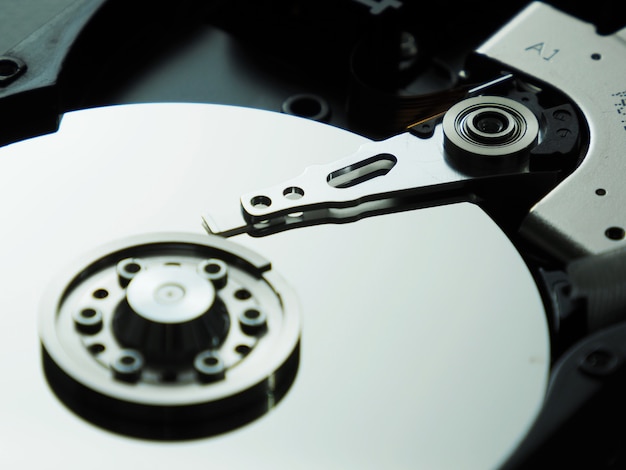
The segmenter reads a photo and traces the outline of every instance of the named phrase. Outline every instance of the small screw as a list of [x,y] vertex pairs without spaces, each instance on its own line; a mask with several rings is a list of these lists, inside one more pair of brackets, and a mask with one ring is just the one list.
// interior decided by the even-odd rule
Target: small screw
[[200,353],[194,358],[194,367],[199,381],[206,383],[208,383],[224,379],[225,375],[225,366],[220,356],[212,351],[208,350]]
[[565,121],[570,119],[571,115],[568,111],[560,109],[555,111],[554,110],[553,115],[554,119],[561,121]]
[[73,316],[74,324],[77,331],[84,334],[92,335],[97,333],[103,328],[103,317],[101,311],[93,308],[84,308],[75,312]]
[[243,332],[248,335],[259,335],[265,332],[267,328],[267,317],[264,311],[256,308],[251,308],[242,312],[239,316],[239,321]]
[[211,281],[216,289],[222,289],[228,283],[228,269],[227,265],[224,261],[217,259],[208,259],[201,262],[198,266],[197,271],[199,275]]
[[111,368],[116,379],[127,382],[136,382],[140,379],[142,370],[144,365],[144,359],[140,352],[132,349],[123,349],[115,360],[111,365]]
[[579,367],[584,372],[590,375],[598,377],[604,377],[614,374],[621,366],[621,358],[611,350],[605,347],[597,347],[586,354],[582,360]]
[[568,129],[564,128],[557,130],[557,135],[562,138],[564,138],[570,135],[571,133],[572,132]]
[[135,276],[136,274],[144,268],[143,262],[141,260],[133,258],[127,258],[118,262],[116,267],[116,271],[118,276],[118,280],[121,287],[125,288]]

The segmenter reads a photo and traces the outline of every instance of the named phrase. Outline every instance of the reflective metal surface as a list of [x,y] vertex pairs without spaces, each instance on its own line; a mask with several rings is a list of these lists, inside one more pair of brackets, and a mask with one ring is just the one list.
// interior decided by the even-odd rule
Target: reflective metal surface
[[623,209],[626,204],[626,197],[621,176],[626,170],[626,161],[623,157],[623,150],[626,145],[625,90],[626,63],[624,52],[625,30],[606,37],[596,34],[593,26],[566,15],[544,4],[535,2],[491,38],[478,52],[540,79],[562,90],[580,107],[589,124],[590,142],[586,157],[578,169],[534,207],[522,228],[527,237],[551,252],[565,259],[606,252],[625,245],[624,231],[626,220]]
[[477,206],[462,204],[374,217],[352,224],[303,228],[259,239],[241,235],[230,240],[268,260],[295,292],[303,314],[300,366],[296,380],[284,399],[270,412],[240,429],[204,439],[173,444],[130,439],[103,430],[81,419],[64,407],[49,389],[40,364],[37,312],[50,306],[42,296],[62,271],[101,245],[134,236],[174,231],[202,235],[201,216],[208,212],[218,220],[239,219],[238,196],[251,187],[268,186],[298,173],[302,167],[316,161],[323,164],[353,153],[368,140],[354,134],[290,116],[229,107],[194,105],[147,105],[89,110],[65,115],[59,133],[4,148],[0,160],[0,214],[4,229],[0,254],[1,311],[0,354],[5,383],[0,408],[0,458],[4,466],[88,467],[96,469],[178,466],[232,468],[488,468],[497,466],[519,443],[542,405],[548,373],[549,349],[548,332],[542,304],[532,278],[517,252],[495,224]]

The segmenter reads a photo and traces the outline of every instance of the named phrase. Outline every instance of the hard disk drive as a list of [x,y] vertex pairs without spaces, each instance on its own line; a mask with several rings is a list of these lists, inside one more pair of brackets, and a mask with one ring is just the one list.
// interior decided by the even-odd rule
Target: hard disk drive
[[[18,364],[38,362],[35,312],[39,312],[43,347],[60,372],[89,390],[113,398],[115,403],[93,401],[102,414],[112,414],[127,401],[153,409],[148,422],[163,403],[150,403],[152,393],[166,392],[158,400],[180,400],[186,395],[182,381],[145,378],[135,383],[117,379],[109,372],[109,361],[125,358],[119,351],[105,363],[94,344],[111,349],[124,341],[81,332],[72,316],[82,308],[98,309],[106,322],[114,322],[104,302],[121,295],[115,267],[128,258],[143,261],[145,273],[182,269],[165,263],[181,261],[175,252],[186,245],[214,246],[225,254],[211,254],[227,264],[229,272],[224,298],[231,315],[229,335],[217,349],[226,364],[242,344],[253,349],[225,372],[225,381],[255,358],[255,347],[280,348],[282,339],[272,338],[274,326],[268,317],[267,334],[254,346],[249,335],[231,339],[237,327],[237,303],[249,306],[249,300],[237,300],[237,290],[252,292],[259,279],[251,274],[252,287],[236,277],[238,251],[247,249],[270,265],[280,280],[268,280],[264,287],[274,296],[265,307],[258,292],[259,309],[282,306],[283,321],[296,320],[289,347],[274,365],[275,370],[298,347],[300,359],[295,380],[281,401],[244,427],[208,439],[176,445],[150,444],[101,433],[67,412],[49,391],[38,366],[15,371],[26,388],[39,397],[28,409],[14,409],[23,392],[16,387],[4,413],[20,413],[9,424],[14,436],[49,423],[49,461],[62,466],[68,454],[52,450],[66,447],[67,435],[55,443],[60,431],[80,436],[80,446],[71,452],[78,461],[100,455],[93,465],[111,466],[127,453],[146,462],[145,451],[160,465],[182,459],[192,466],[215,460],[228,468],[281,465],[299,467],[377,467],[387,461],[394,466],[466,465],[493,466],[517,443],[539,409],[545,389],[549,359],[548,333],[539,294],[520,256],[494,223],[477,208],[469,204],[389,215],[383,225],[375,217],[352,224],[314,227],[258,239],[234,237],[231,248],[203,233],[199,216],[209,207],[224,208],[266,172],[270,179],[277,171],[289,174],[318,155],[338,155],[364,142],[361,137],[325,125],[268,112],[203,105],[164,104],[89,110],[66,115],[58,133],[8,148],[2,187],[5,195],[19,201],[21,231],[15,231],[11,251],[26,253],[31,263],[13,255],[4,257],[6,284],[25,268],[30,282],[16,285],[5,305],[21,309],[12,316],[19,323],[5,330],[5,357],[16,356],[16,339],[25,346]],[[193,295],[194,269],[189,280],[163,280],[146,302],[164,306],[154,296],[168,284],[179,285],[176,316]],[[173,407],[190,407],[198,401],[213,401],[213,389],[225,384],[218,381],[204,383],[193,379],[194,394]],[[275,371],[262,362],[247,373],[270,380]],[[242,170],[232,182],[224,176],[235,159]],[[237,122],[253,124],[245,139],[237,139]],[[41,171],[27,182],[14,177],[36,167]],[[48,177],[60,165],[68,169],[62,179]],[[120,426],[121,433],[132,432],[138,417]],[[140,253],[155,242],[164,246],[148,256]],[[56,286],[44,300],[31,292],[47,291],[52,280]],[[178,130],[173,122],[190,119],[194,126]],[[152,429],[147,430],[151,438],[177,438]],[[133,304],[131,289],[139,275],[127,286],[126,299]],[[486,249],[493,255],[489,263],[480,263]],[[20,220],[16,214],[5,213],[3,219]],[[120,397],[111,387],[129,390]],[[147,361],[146,345],[137,345]],[[458,451],[447,451],[452,438]],[[100,300],[99,288],[110,292]],[[209,256],[198,254],[198,263]]]
[[[5,111],[0,153],[2,326],[0,342],[4,383],[0,404],[0,460],[3,465],[94,469],[185,466],[191,468],[534,468],[542,464],[616,468],[623,464],[624,433],[610,429],[623,418],[624,292],[623,148],[626,141],[624,30],[597,33],[594,26],[548,5],[532,2],[459,60],[459,50],[410,55],[411,39],[400,35],[404,53],[393,92],[373,74],[381,51],[371,48],[417,8],[410,2],[343,2],[336,12],[357,19],[327,56],[329,67],[344,60],[344,48],[359,36],[348,60],[351,67],[347,108],[337,107],[338,95],[318,80],[315,93],[290,94],[279,114],[258,103],[143,102],[158,81],[167,81],[170,65],[138,62],[148,78],[134,77],[124,92],[99,77],[77,88],[93,37],[125,8],[114,2],[79,2],[0,58],[0,108]],[[240,24],[226,2],[206,2],[220,30],[210,37],[249,39],[259,26],[248,22],[255,9],[245,1]],[[337,26],[304,1],[286,11],[269,2],[259,24]],[[241,65],[244,59],[232,47],[217,51]],[[286,77],[282,75],[262,102],[271,103]],[[275,47],[276,37],[269,33],[259,38],[260,45]],[[307,74],[297,57],[290,65]],[[299,39],[298,27],[282,31]]]

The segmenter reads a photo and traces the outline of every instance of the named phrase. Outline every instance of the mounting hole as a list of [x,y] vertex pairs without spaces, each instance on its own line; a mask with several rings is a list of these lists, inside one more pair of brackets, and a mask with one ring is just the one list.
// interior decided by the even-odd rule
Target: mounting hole
[[626,233],[623,227],[609,227],[605,232],[606,237],[612,240],[621,240],[625,237]]
[[0,77],[5,78],[11,77],[18,73],[20,67],[18,63],[11,59],[4,58],[6,59],[0,59]]
[[596,188],[595,194],[599,196],[603,196],[607,194],[607,191],[603,188],[598,188],[597,190]]
[[266,196],[260,195],[256,196],[251,199],[250,203],[254,208],[259,209],[263,209],[268,208],[271,206],[272,202],[270,198]]
[[285,100],[281,108],[283,113],[284,113],[317,121],[327,121],[330,114],[330,108],[327,102],[319,96],[312,94],[298,94],[290,97]]
[[250,353],[250,352],[252,348],[249,346],[247,345],[241,344],[235,347],[235,351],[239,354],[243,356],[245,356]]
[[105,351],[105,349],[106,349],[104,345],[99,343],[97,343],[90,345],[88,348],[89,352],[90,352],[95,355],[95,354],[99,354]]
[[601,59],[601,54],[597,53],[593,53],[592,55],[591,53],[591,58],[596,61]]
[[286,188],[283,192],[283,195],[288,199],[293,200],[297,200],[303,197],[304,195],[304,190],[299,187],[292,186],[294,187],[290,187]]
[[234,294],[235,298],[239,300],[246,300],[251,299],[252,295],[247,289],[238,289]]
[[109,292],[105,289],[98,289],[92,293],[93,297],[97,299],[102,299],[106,298],[109,294]]

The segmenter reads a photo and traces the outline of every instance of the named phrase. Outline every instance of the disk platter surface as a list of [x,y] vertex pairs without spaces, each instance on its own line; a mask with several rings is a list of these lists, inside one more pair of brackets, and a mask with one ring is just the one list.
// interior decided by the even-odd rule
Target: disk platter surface
[[238,235],[228,241],[265,258],[293,292],[302,315],[299,365],[294,381],[282,400],[262,415],[237,428],[213,436],[170,443],[131,439],[103,430],[65,408],[50,390],[41,366],[39,316],[53,315],[56,307],[45,294],[53,283],[63,283],[62,273],[99,247],[149,234],[180,233],[206,237],[200,218],[207,214],[221,220],[240,218],[239,194],[297,175],[309,164],[330,162],[356,150],[369,140],[343,130],[286,115],[225,106],[182,104],[154,104],[101,108],[65,114],[58,133],[3,147],[0,153],[0,216],[3,222],[0,277],[3,288],[0,303],[4,325],[0,332],[0,356],[6,384],[0,408],[0,452],[4,465],[45,464],[51,468],[89,463],[90,469],[129,468],[147,465],[164,468],[184,463],[189,468],[309,468],[493,468],[503,461],[521,441],[542,405],[548,378],[549,356],[548,330],[541,299],[525,264],[509,240],[478,207],[466,203],[367,218],[354,223],[308,227],[260,238]]

